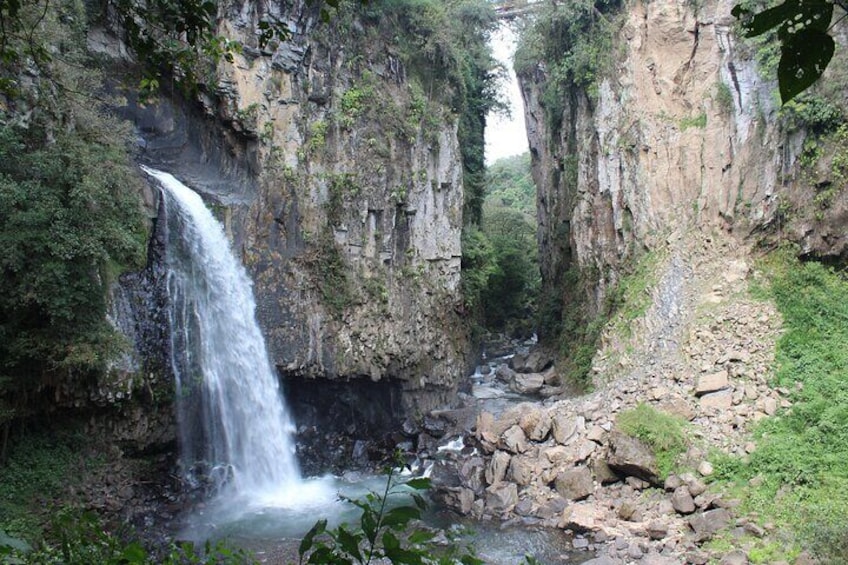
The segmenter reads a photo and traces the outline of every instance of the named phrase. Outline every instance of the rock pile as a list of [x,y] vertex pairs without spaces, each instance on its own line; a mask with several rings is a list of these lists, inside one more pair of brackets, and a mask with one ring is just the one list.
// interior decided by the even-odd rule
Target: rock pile
[[[713,447],[743,456],[755,449],[749,435],[750,424],[789,406],[786,389],[771,390],[768,384],[780,319],[772,304],[752,299],[747,291],[748,266],[740,259],[727,269],[726,262],[713,260],[696,265],[681,286],[683,319],[669,340],[676,345],[661,351],[650,347],[629,372],[598,386],[596,392],[576,398],[549,397],[544,400],[517,404],[497,415],[486,411],[479,412],[466,452],[473,454],[441,463],[456,466],[457,481],[440,491],[443,498],[460,512],[479,518],[563,528],[574,533],[573,547],[600,551],[604,563],[704,563],[724,555],[710,555],[701,545],[719,531],[731,527],[761,536],[765,533],[753,523],[734,513],[735,502],[709,490],[707,482],[713,470],[705,455]],[[616,415],[641,403],[690,422],[688,433],[690,445],[679,468],[693,470],[661,477],[655,455],[647,445],[617,429]],[[556,369],[542,365],[532,353],[513,361],[513,370],[499,369],[499,376],[514,388],[539,394],[546,386],[557,388]],[[528,375],[538,375],[528,387]]]

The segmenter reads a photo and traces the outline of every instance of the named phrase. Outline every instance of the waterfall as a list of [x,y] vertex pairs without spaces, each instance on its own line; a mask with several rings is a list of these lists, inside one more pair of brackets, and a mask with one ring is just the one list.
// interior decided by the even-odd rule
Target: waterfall
[[198,195],[169,174],[143,167],[159,184],[164,192],[167,227],[167,285],[171,342],[171,363],[176,380],[176,397],[182,458],[191,480],[193,467],[219,485],[248,496],[297,491],[301,481],[292,439],[293,425],[284,403],[277,378],[255,317],[255,303],[251,282],[244,268],[234,255],[222,227]]

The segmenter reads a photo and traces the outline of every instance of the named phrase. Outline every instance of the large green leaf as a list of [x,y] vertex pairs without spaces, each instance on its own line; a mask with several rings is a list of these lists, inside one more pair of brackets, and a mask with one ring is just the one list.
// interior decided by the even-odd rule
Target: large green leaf
[[806,28],[789,36],[784,40],[781,51],[781,57],[778,67],[778,76],[779,88],[782,102],[786,103],[813,84],[822,75],[833,55],[835,48],[834,39],[820,29]]
[[756,14],[738,4],[732,10],[731,14],[740,19],[743,28],[747,37],[757,36],[778,27],[782,39],[794,34],[803,29],[817,29],[826,32],[832,18],[833,4],[827,0],[786,0],[785,2]]
[[310,550],[313,546],[314,538],[322,533],[326,530],[327,520],[323,519],[316,522],[302,540],[299,546],[299,556],[302,558],[306,552]]

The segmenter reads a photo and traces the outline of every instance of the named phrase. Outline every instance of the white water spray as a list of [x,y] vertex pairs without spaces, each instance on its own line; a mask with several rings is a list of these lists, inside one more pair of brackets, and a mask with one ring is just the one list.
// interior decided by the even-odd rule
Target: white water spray
[[177,381],[177,400],[183,461],[189,466],[202,465],[206,474],[228,489],[252,499],[272,498],[280,504],[293,503],[304,494],[292,438],[293,424],[284,404],[277,377],[269,359],[264,340],[255,318],[255,303],[250,279],[232,251],[222,228],[198,195],[169,174],[143,167],[164,188],[168,229],[167,284],[170,306],[172,365]]

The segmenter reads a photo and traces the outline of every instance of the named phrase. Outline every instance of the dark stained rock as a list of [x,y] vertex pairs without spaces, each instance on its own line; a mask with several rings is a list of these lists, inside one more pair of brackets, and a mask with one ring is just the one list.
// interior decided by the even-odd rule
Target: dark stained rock
[[726,510],[720,508],[693,515],[689,519],[689,524],[695,535],[696,541],[705,541],[711,538],[716,533],[728,525],[731,520],[731,514]]
[[658,473],[656,459],[651,449],[641,441],[615,430],[610,434],[609,451],[607,458],[607,464],[613,471],[626,476],[633,476],[654,484],[659,484]]

